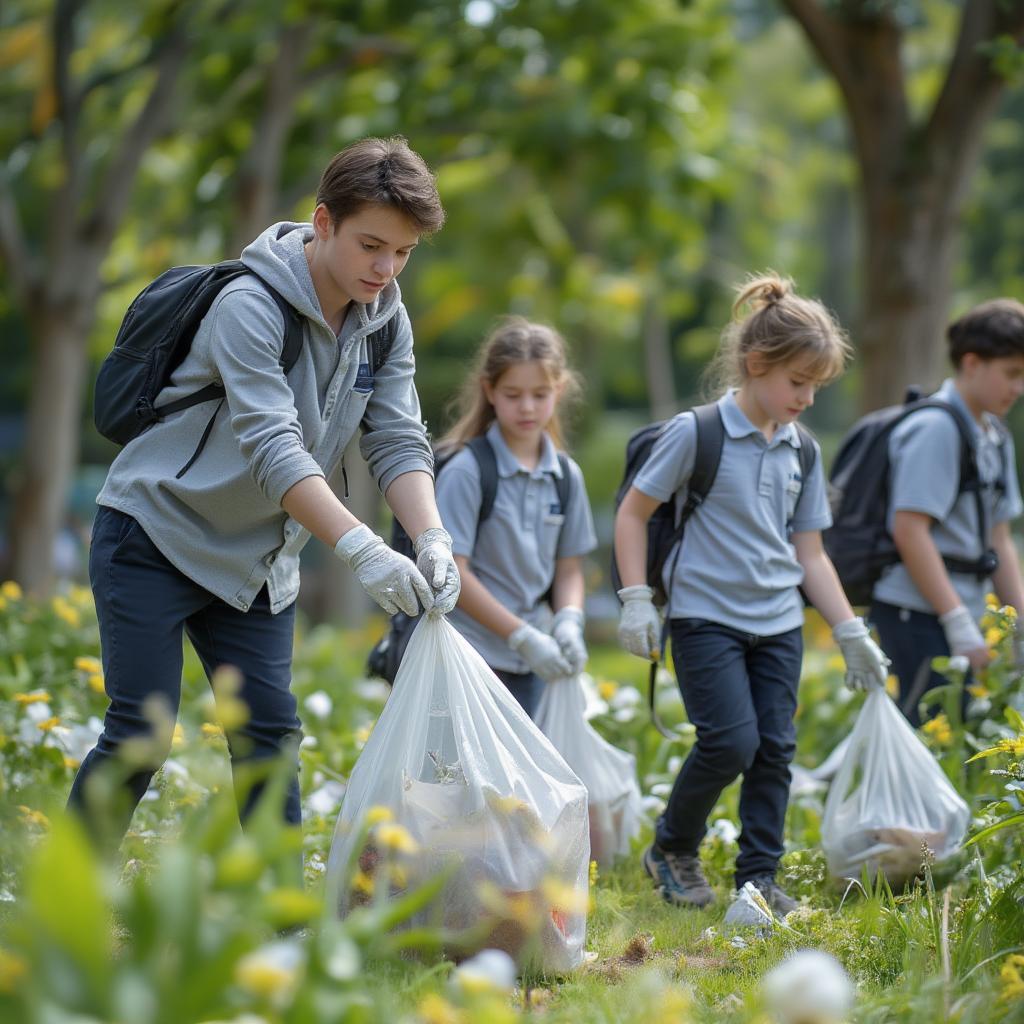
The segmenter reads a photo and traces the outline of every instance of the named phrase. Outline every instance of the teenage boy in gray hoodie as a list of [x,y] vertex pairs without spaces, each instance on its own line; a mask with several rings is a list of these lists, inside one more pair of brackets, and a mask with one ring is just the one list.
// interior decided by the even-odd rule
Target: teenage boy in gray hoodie
[[[235,279],[219,293],[157,405],[165,405],[220,380],[227,398],[214,408],[207,402],[169,415],[128,443],[113,462],[100,494],[90,553],[90,577],[99,620],[108,707],[102,734],[78,772],[68,802],[95,835],[119,839],[169,747],[170,730],[157,724],[176,717],[180,695],[183,629],[193,643],[208,675],[226,664],[237,669],[248,719],[227,734],[243,821],[261,794],[259,766],[296,746],[301,729],[290,687],[295,601],[299,585],[299,553],[311,534],[330,546],[384,611],[452,610],[461,584],[433,496],[433,462],[415,387],[412,331],[396,280],[421,236],[440,229],[444,216],[433,174],[403,139],[363,139],[335,156],[322,176],[311,223],[275,223],[243,251],[241,259],[254,273]],[[388,504],[415,542],[416,562],[396,553],[355,518],[327,483],[342,466],[342,454],[357,428],[363,429],[359,449]],[[284,317],[267,284],[300,313],[304,336],[300,357],[285,374],[280,362],[285,333]],[[107,764],[121,793],[112,812],[92,800],[96,771]],[[369,337],[393,319],[394,341],[384,365],[373,374]],[[287,823],[301,822],[297,771],[289,782],[282,811]],[[118,756],[126,741],[148,737],[150,753],[141,765]]]

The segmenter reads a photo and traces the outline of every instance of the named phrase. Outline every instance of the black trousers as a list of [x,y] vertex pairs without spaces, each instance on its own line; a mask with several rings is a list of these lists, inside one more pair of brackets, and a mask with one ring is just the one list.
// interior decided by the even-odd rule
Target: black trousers
[[[69,797],[68,808],[80,814],[91,829],[97,825],[89,796],[90,778],[105,766],[118,780],[119,799],[105,828],[121,836],[155,772],[169,751],[170,735],[154,730],[153,709],[168,723],[176,718],[180,700],[183,630],[190,638],[209,678],[222,666],[234,666],[242,680],[236,696],[248,706],[248,721],[227,734],[241,817],[243,822],[263,791],[258,763],[288,753],[296,762],[281,811],[286,822],[298,824],[301,820],[296,748],[301,735],[295,699],[290,690],[294,624],[294,605],[275,615],[270,614],[268,593],[264,587],[247,613],[232,607],[178,571],[158,550],[134,518],[101,505],[95,521],[90,552],[90,578],[98,616],[106,690],[110,701],[100,738],[79,769]],[[127,767],[121,755],[126,742],[146,737],[150,748],[144,764]]]

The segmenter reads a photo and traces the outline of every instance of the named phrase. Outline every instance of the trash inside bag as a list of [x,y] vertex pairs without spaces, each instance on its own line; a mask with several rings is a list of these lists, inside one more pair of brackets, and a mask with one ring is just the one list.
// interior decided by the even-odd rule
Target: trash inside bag
[[586,696],[580,676],[551,682],[545,688],[536,712],[536,723],[588,789],[591,856],[601,867],[610,867],[617,856],[629,854],[631,839],[639,832],[642,818],[641,796],[636,776],[636,761],[633,755],[616,747],[599,735],[586,719]]
[[762,936],[771,932],[774,924],[774,917],[764,897],[752,882],[748,881],[738,891],[723,918],[723,925],[732,928],[754,928]]
[[590,861],[586,788],[469,643],[441,617],[426,614],[413,632],[385,707],[354,768],[337,823],[328,866],[328,890],[341,916],[364,904],[400,898],[444,873],[446,881],[430,905],[399,925],[406,928],[435,927],[453,935],[445,951],[458,960],[484,949],[502,949],[521,967],[560,973],[583,962]]
[[878,687],[869,692],[852,731],[844,759],[833,780],[826,802],[821,830],[822,842],[831,874],[838,879],[859,878],[865,866],[871,878],[881,872],[892,887],[900,887],[920,872],[926,858],[937,863],[948,859],[960,849],[970,818],[969,808],[953,788],[940,766],[886,693]]

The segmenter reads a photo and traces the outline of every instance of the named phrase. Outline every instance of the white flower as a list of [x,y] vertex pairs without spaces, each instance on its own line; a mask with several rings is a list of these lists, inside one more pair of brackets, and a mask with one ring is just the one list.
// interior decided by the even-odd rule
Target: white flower
[[969,659],[963,655],[953,655],[948,660],[948,667],[950,671],[966,674],[970,667]]
[[317,737],[313,735],[305,735],[301,741],[300,740],[299,748],[304,750],[309,749],[315,749],[318,745]]
[[633,708],[642,703],[643,697],[637,688],[629,685],[622,685],[616,691],[609,702],[611,707],[615,709]]
[[853,985],[840,963],[832,956],[819,950],[801,950],[791,954],[762,979],[762,989],[767,1005],[783,1024],[829,1024],[843,1020],[851,1009],[854,995]]
[[313,715],[322,720],[327,719],[333,710],[333,702],[330,696],[324,690],[318,690],[306,697],[304,701],[304,707]]
[[725,843],[729,844],[737,841],[739,836],[739,830],[735,824],[730,820],[725,818],[720,818],[715,820],[708,831],[709,834],[718,838]]
[[453,973],[451,980],[452,988],[463,992],[474,993],[485,991],[492,991],[510,993],[514,987],[516,975],[515,963],[506,951],[495,949],[485,949],[462,963]]
[[335,813],[338,809],[344,796],[346,787],[340,782],[336,780],[327,780],[324,784],[311,792],[306,802],[306,806],[312,813],[326,817]]

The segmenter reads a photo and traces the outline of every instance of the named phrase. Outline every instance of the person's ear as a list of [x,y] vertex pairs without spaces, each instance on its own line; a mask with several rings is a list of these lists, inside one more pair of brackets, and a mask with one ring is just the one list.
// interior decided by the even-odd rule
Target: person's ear
[[761,376],[766,373],[768,368],[762,352],[757,351],[753,351],[746,354],[744,358],[744,363],[747,375],[752,378]]
[[973,352],[967,352],[962,356],[958,370],[968,376],[973,376],[983,361],[977,353]]
[[329,211],[325,204],[319,203],[316,207],[313,213],[312,222],[316,236],[319,240],[324,241],[331,236],[334,230],[334,225]]

